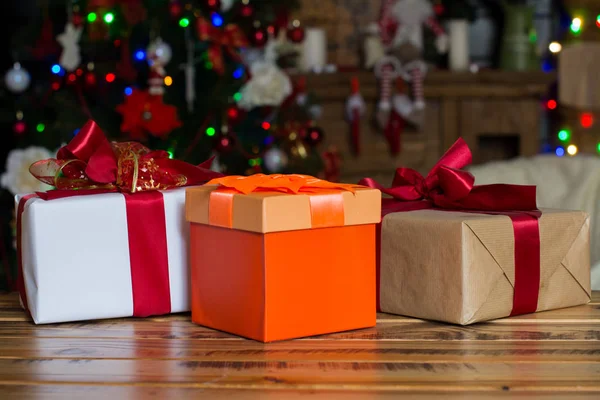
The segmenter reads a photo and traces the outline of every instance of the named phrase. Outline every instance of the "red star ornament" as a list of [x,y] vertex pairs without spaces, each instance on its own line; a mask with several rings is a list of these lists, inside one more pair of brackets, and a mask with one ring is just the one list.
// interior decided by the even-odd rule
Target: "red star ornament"
[[129,133],[130,139],[142,141],[145,140],[148,133],[156,137],[165,138],[176,128],[180,127],[182,124],[177,115],[177,107],[164,104],[161,96],[150,95],[147,91],[134,90],[131,95],[127,96],[125,102],[117,107],[117,111],[122,114],[123,120],[121,126],[121,131]]

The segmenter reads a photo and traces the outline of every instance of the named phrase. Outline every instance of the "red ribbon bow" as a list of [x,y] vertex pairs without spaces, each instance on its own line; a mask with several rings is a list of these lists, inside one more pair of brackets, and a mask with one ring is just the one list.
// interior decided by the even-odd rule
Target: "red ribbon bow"
[[[464,140],[460,137],[434,166],[426,177],[411,168],[397,168],[391,189],[386,188],[371,178],[362,179],[359,184],[378,189],[393,198],[382,199],[382,217],[390,213],[431,209],[505,215],[511,217],[515,241],[515,281],[513,307],[511,315],[517,315],[535,312],[537,307],[540,279],[540,244],[538,219],[541,215],[536,203],[536,187],[504,184],[474,185],[474,175],[461,169],[472,162],[472,154]],[[377,302],[379,306],[379,255],[377,276],[378,296]],[[378,242],[381,236],[381,224],[378,225]]]
[[425,178],[418,172],[409,168],[397,168],[391,188],[386,188],[371,178],[362,179],[359,184],[378,189],[393,198],[383,200],[384,209],[388,212],[405,211],[436,207],[447,209],[482,211],[530,211],[537,210],[536,197],[536,186],[497,184],[474,186],[475,179],[472,174],[461,169],[471,164],[472,154],[464,140],[460,137],[434,166]]
[[241,29],[237,25],[229,24],[222,29],[213,26],[210,22],[203,18],[197,18],[197,26],[198,35],[200,40],[210,42],[210,46],[208,50],[208,56],[213,65],[214,70],[221,75],[225,72],[224,49],[234,61],[240,61],[240,57],[238,53],[239,48],[248,46],[248,41]]
[[136,142],[110,143],[102,131],[94,121],[89,121],[74,138],[71,142],[59,150],[56,159],[41,160],[30,166],[30,172],[40,181],[56,187],[57,191],[48,192],[47,197],[63,196],[66,194],[57,192],[86,189],[127,192],[132,193],[153,190],[164,190],[178,187],[201,184],[223,175],[209,169],[212,159],[198,166],[170,158],[169,153],[165,151],[153,151]]

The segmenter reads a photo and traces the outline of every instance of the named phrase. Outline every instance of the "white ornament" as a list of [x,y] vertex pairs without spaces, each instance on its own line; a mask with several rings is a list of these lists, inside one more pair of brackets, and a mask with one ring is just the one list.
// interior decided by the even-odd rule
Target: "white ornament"
[[425,0],[398,0],[392,7],[391,12],[399,25],[392,43],[392,47],[396,48],[408,42],[419,49],[423,49],[423,30],[422,25],[431,17],[435,15],[431,4]]
[[348,99],[345,106],[346,110],[346,116],[349,121],[354,120],[354,111],[358,111],[360,117],[364,116],[366,109],[366,104],[362,96],[358,93],[353,93]]
[[81,61],[80,48],[78,43],[82,34],[82,27],[76,27],[70,22],[65,25],[65,31],[61,34],[57,36],[57,40],[63,48],[63,51],[58,62],[66,71],[74,71],[80,65]]
[[15,149],[10,152],[7,158],[5,172],[0,178],[0,186],[10,191],[13,195],[31,193],[38,191],[46,191],[53,188],[49,185],[45,184],[36,179],[29,171],[31,164],[40,160],[52,158],[53,156],[49,150],[42,147],[32,146],[25,149]]
[[275,173],[279,172],[287,166],[288,162],[288,158],[285,152],[278,148],[273,147],[265,152],[263,158],[265,167],[271,172]]
[[323,113],[323,109],[321,105],[315,104],[311,106],[310,106],[308,110],[309,116],[310,114],[311,119],[315,120],[319,119],[322,115]]
[[216,172],[223,172],[222,169],[219,158],[218,153],[214,152],[213,152],[211,156],[211,157],[215,157],[214,158],[211,164],[210,170]]
[[5,76],[5,84],[7,88],[11,91],[15,93],[22,93],[30,86],[31,78],[29,74],[19,63],[15,63],[12,69],[7,72]]
[[159,37],[151,43],[147,49],[147,57],[151,65],[154,63],[160,64],[162,66],[168,64],[172,57],[172,50],[170,46]]
[[226,12],[230,10],[235,2],[235,0],[221,0],[221,10],[224,12]]
[[289,77],[278,67],[274,63],[262,61],[251,64],[251,79],[241,88],[241,98],[238,102],[238,106],[246,111],[256,107],[267,106],[279,106],[292,92],[292,84]]

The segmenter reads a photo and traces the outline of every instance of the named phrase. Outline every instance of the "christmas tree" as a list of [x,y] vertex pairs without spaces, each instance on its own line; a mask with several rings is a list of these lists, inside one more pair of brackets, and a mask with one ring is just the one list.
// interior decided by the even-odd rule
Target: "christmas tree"
[[213,167],[227,174],[278,173],[301,173],[322,176],[323,164],[318,146],[324,134],[314,123],[321,111],[301,77],[292,75],[304,33],[299,21],[292,21],[289,14],[299,4],[292,0],[38,0],[36,10],[11,38],[12,67],[5,74],[5,86],[0,94],[2,124],[11,127],[11,146],[1,184],[4,189],[2,207],[4,247],[10,249],[11,230],[6,225],[11,220],[12,194],[49,188],[29,177],[27,168],[34,160],[53,157],[57,149],[71,140],[88,120],[94,119],[109,138],[116,141],[139,141],[152,149],[168,151],[172,157],[196,164],[216,155]]
[[169,150],[174,157],[197,163],[207,158],[211,152],[219,153],[219,164],[226,173],[245,174],[252,172],[301,172],[317,175],[321,169],[320,156],[311,147],[320,141],[322,132],[311,125],[318,108],[312,107],[304,90],[294,84],[284,69],[292,64],[295,44],[303,41],[304,31],[298,22],[288,20],[295,1],[261,0],[39,0],[41,15],[18,32],[12,43],[14,66],[6,74],[5,80],[13,105],[3,115],[5,122],[12,119],[17,146],[40,145],[52,151],[69,140],[88,119],[94,119],[112,139],[142,141],[151,148]]

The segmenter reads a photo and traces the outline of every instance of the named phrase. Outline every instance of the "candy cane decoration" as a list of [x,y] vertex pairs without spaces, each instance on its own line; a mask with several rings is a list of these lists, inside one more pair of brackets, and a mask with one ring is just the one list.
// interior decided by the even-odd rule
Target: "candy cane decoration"
[[397,88],[396,94],[394,96],[392,109],[388,123],[384,131],[384,134],[389,145],[390,153],[394,156],[398,155],[401,151],[401,136],[404,130],[406,123],[406,118],[412,113],[414,108],[412,102],[405,93],[405,84],[402,78],[398,78],[396,82]]
[[353,77],[351,81],[351,87],[352,93],[346,103],[346,114],[347,118],[350,123],[351,130],[350,134],[352,151],[357,157],[360,153],[360,127],[361,119],[365,113],[366,109],[366,104],[360,92],[360,84],[357,77]]

